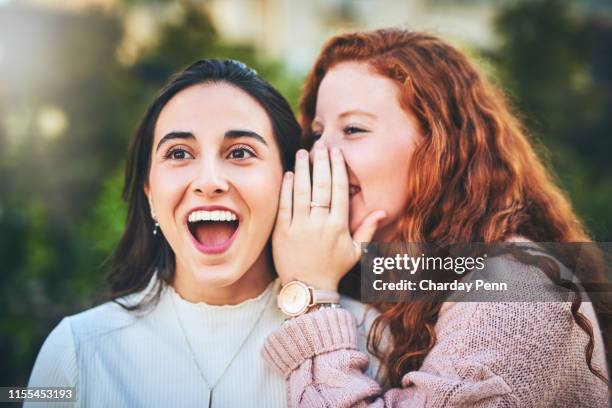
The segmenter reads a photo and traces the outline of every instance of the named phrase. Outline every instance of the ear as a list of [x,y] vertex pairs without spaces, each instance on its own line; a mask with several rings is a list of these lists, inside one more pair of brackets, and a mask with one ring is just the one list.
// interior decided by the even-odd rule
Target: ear
[[150,192],[150,188],[148,183],[147,181],[144,185],[143,189],[144,193],[147,198],[150,208],[151,212],[153,212],[153,207]]

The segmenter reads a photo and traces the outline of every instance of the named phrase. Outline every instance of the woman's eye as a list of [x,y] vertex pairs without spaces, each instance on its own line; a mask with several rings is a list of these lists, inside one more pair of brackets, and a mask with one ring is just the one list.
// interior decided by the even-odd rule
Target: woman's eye
[[186,150],[182,148],[173,148],[166,153],[166,158],[174,160],[184,160],[189,158],[193,158],[193,156]]
[[362,133],[367,131],[363,129],[356,126],[348,126],[344,128],[344,133],[350,135],[357,133]]
[[228,156],[229,159],[239,160],[243,160],[252,157],[256,157],[256,155],[252,148],[245,146],[234,147],[229,153]]

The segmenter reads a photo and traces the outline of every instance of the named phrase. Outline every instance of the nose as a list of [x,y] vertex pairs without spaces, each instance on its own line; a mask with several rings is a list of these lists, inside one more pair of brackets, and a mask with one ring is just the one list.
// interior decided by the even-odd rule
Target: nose
[[342,140],[343,140],[342,135],[335,132],[331,130],[322,133],[320,138],[317,140],[323,141],[328,148],[331,148],[336,147],[341,148]]
[[203,160],[201,166],[198,166],[198,172],[193,182],[193,188],[195,193],[209,197],[213,197],[224,193],[229,190],[229,184],[224,174],[221,164],[214,160]]
[[[338,137],[331,132],[324,132],[315,144],[318,142],[323,142],[326,148],[330,149],[336,147],[342,151],[342,137]],[[310,151],[310,161],[312,162],[314,158],[314,150],[315,146],[314,144]]]

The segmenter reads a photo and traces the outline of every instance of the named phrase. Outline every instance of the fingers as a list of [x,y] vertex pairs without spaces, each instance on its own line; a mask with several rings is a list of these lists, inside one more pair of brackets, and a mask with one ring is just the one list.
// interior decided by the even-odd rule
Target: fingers
[[302,149],[297,152],[296,157],[293,191],[293,220],[307,218],[310,213],[311,189],[308,152]]
[[[353,241],[358,244],[366,242],[370,242],[374,234],[377,229],[379,224],[386,216],[386,212],[382,210],[377,210],[367,216],[362,222],[353,235]],[[357,250],[360,251],[359,245],[357,245]]]
[[282,183],[281,188],[277,218],[277,225],[288,227],[291,223],[292,213],[293,189],[293,183],[294,177],[292,172],[285,172]]
[[322,141],[317,141],[314,146],[313,175],[312,198],[312,202],[328,207],[315,207],[311,208],[311,214],[316,216],[328,214],[331,201],[331,174],[328,151],[325,145]]
[[332,189],[332,203],[330,212],[333,217],[344,220],[348,223],[349,201],[349,190],[348,177],[344,160],[341,151],[337,148],[331,148],[331,155]]

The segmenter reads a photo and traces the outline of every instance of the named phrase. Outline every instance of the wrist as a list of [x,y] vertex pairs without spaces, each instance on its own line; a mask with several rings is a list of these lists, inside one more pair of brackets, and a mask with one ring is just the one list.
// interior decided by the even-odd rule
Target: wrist
[[332,292],[338,292],[338,286],[339,282],[329,281],[305,281],[303,282],[307,284],[313,288],[318,290],[322,290]]
[[318,290],[322,290],[334,292],[338,292],[339,281],[320,279],[306,279],[296,276],[285,278],[281,277],[281,287],[293,281],[299,281],[313,288]]

